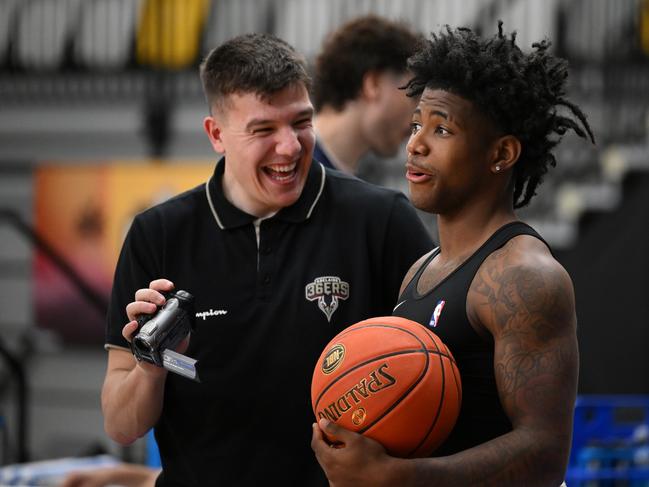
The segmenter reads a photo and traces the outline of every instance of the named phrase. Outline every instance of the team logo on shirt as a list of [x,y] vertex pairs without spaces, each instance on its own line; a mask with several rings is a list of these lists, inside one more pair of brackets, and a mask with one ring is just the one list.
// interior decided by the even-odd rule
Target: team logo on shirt
[[305,290],[306,299],[310,301],[317,301],[318,308],[324,313],[329,323],[333,314],[338,307],[340,299],[345,300],[349,297],[349,284],[338,277],[334,276],[323,276],[317,278],[312,282],[306,285]]
[[440,300],[437,304],[431,317],[429,324],[430,327],[436,327],[439,321],[440,316],[445,305],[445,300]]

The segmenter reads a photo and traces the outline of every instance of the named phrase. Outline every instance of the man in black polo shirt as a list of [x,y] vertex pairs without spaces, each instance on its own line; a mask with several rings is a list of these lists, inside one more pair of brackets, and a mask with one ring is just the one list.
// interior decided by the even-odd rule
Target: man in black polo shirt
[[[203,124],[215,151],[224,154],[208,182],[136,216],[125,242],[116,271],[107,329],[108,368],[102,394],[106,431],[117,442],[127,445],[154,427],[163,467],[157,486],[258,485],[328,485],[310,447],[311,425],[314,419],[310,406],[310,380],[315,362],[326,343],[344,328],[364,318],[391,314],[404,272],[432,244],[417,215],[403,195],[326,169],[312,160],[314,137],[308,78],[303,61],[287,43],[268,35],[251,34],[233,39],[211,52],[201,67],[201,76],[211,112]],[[184,288],[195,296],[197,329],[179,350],[198,360],[200,384],[144,362],[137,362],[127,348],[139,314],[152,312],[165,301],[160,291]]]

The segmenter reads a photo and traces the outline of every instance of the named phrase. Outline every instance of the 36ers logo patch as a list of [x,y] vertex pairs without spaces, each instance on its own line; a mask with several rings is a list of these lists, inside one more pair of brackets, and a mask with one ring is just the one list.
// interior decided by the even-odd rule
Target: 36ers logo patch
[[346,300],[349,296],[349,291],[350,287],[348,283],[335,276],[318,277],[312,282],[306,285],[305,290],[306,299],[310,301],[317,301],[318,308],[324,313],[329,323],[333,314],[339,306],[339,300]]

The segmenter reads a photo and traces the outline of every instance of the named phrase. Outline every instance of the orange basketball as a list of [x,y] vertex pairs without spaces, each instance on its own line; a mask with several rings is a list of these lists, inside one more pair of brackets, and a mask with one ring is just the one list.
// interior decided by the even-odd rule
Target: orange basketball
[[317,419],[326,418],[348,429],[374,439],[381,443],[391,455],[402,457],[419,457],[429,455],[448,437],[458,417],[462,394],[460,376],[454,359],[449,350],[436,335],[420,324],[401,317],[388,316],[368,319],[348,327],[331,340],[322,353],[315,367],[311,388],[312,407]]

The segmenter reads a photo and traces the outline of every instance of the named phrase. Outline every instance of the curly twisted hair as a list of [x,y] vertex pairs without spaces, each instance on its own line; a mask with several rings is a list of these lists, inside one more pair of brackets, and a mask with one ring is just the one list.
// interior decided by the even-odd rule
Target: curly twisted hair
[[387,19],[371,14],[351,20],[329,35],[315,61],[313,96],[314,104],[317,110],[329,105],[340,112],[347,101],[356,99],[361,91],[363,79],[366,73],[373,71],[381,72],[392,71],[399,74],[406,72],[408,57],[415,53],[423,40],[423,36],[410,28],[407,24]]
[[[516,44],[516,31],[507,37],[503,32],[503,22],[498,21],[498,35],[490,39],[482,39],[469,28],[452,29],[448,26],[438,34],[433,33],[422,49],[408,59],[408,65],[414,76],[406,86],[408,96],[419,96],[425,88],[449,91],[470,101],[504,134],[509,134],[519,138],[522,147],[520,156],[514,167],[514,186],[513,199],[514,209],[528,205],[549,166],[556,167],[556,160],[551,151],[559,142],[569,128],[582,138],[588,138],[595,143],[593,134],[584,114],[577,106],[566,99],[567,62],[549,53],[550,42],[546,40],[533,44],[531,53],[525,55]],[[567,117],[558,113],[558,107],[565,107],[569,112]]]

